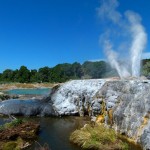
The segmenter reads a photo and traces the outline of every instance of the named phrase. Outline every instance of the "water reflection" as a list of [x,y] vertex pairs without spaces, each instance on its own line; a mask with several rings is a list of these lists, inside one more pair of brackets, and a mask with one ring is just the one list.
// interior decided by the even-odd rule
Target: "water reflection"
[[[44,145],[44,143],[47,143],[51,149],[52,150],[81,150],[81,148],[75,145],[74,145],[69,142],[69,137],[72,132],[76,129],[78,129],[82,127],[85,123],[89,122],[89,120],[88,118],[70,117],[67,117],[63,118],[40,118],[35,120],[40,121],[41,127],[41,131],[37,140],[37,142],[41,144],[42,145]],[[34,143],[33,145],[30,149],[29,147],[30,150],[34,149],[35,145]]]

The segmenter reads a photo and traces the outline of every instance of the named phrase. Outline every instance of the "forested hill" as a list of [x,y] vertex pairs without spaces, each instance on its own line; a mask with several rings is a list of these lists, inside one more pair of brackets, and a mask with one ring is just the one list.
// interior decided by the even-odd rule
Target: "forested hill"
[[[64,82],[71,79],[90,79],[103,78],[107,77],[118,76],[116,71],[113,69],[111,69],[110,65],[104,61],[100,61],[94,62],[86,61],[81,65],[80,63],[76,62],[72,64],[67,63],[61,64],[59,64],[52,68],[46,67],[41,68],[37,70],[36,69],[30,70],[25,66],[21,66],[20,69],[13,70],[9,69],[7,69],[0,74],[0,81],[3,82],[19,82],[23,83],[38,82],[52,82],[50,83],[59,82]],[[145,59],[147,60],[143,60],[142,75],[149,76],[150,76],[150,59]]]

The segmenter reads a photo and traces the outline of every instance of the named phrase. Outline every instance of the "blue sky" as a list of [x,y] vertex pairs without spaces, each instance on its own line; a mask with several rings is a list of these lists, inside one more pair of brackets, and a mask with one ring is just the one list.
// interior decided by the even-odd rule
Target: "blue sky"
[[[41,67],[47,66],[52,67],[59,63],[66,63],[64,62],[72,63],[76,61],[81,63],[87,60],[105,59],[105,56],[99,44],[99,38],[103,31],[103,26],[97,14],[96,8],[100,7],[100,0],[0,0],[0,50],[1,54],[0,61],[0,72],[8,68],[12,69],[16,69],[23,65],[27,66],[30,69],[37,69]],[[149,18],[150,10],[150,1],[148,0],[128,0],[120,0],[119,12],[123,12],[129,9],[134,11],[140,14],[143,20],[142,21],[143,25],[144,25],[148,35],[150,31],[150,16]],[[149,44],[148,42],[145,52],[149,53]]]

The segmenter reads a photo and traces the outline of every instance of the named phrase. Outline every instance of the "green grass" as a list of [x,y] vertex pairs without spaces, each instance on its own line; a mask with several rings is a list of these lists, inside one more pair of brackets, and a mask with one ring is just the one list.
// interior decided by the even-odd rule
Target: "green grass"
[[22,124],[23,120],[21,119],[14,119],[16,120],[11,121],[13,122],[7,123],[4,125],[5,129],[8,128],[14,127],[20,124]]
[[21,119],[16,119],[11,122],[7,123],[5,123],[5,124],[0,126],[0,131],[2,131],[6,129],[14,127],[19,125],[23,123],[25,121]]
[[104,125],[97,125],[93,127],[90,126],[92,125],[86,125],[86,126],[80,129],[73,132],[70,137],[70,141],[80,146],[85,149],[106,150],[128,150],[128,146],[127,144],[122,142],[122,141],[118,139],[117,135],[114,130],[104,127]]

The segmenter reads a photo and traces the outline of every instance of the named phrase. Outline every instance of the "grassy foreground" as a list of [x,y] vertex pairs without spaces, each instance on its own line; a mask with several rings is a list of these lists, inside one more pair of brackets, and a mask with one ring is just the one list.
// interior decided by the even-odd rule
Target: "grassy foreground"
[[127,143],[122,142],[118,137],[114,130],[104,127],[104,125],[102,124],[100,125],[96,125],[93,127],[90,125],[86,125],[82,128],[80,130],[76,130],[72,133],[70,137],[70,141],[79,146],[80,146],[85,149],[100,150],[128,150],[128,146]]

